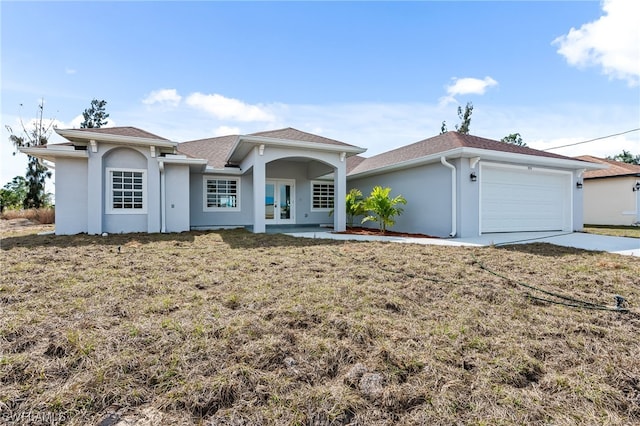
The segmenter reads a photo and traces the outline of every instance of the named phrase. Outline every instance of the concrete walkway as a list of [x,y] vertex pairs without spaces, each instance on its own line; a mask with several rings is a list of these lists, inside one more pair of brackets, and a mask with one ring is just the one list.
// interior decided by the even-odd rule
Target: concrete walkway
[[373,236],[338,234],[318,229],[313,231],[297,232],[289,232],[285,234],[296,237],[359,241],[384,241],[388,242],[454,246],[479,246],[519,244],[538,242],[548,243],[563,246],[595,251],[604,251],[617,254],[640,257],[640,239],[597,235],[577,232],[572,233],[542,232],[506,233],[485,234],[479,237],[465,238],[411,238],[387,236]]

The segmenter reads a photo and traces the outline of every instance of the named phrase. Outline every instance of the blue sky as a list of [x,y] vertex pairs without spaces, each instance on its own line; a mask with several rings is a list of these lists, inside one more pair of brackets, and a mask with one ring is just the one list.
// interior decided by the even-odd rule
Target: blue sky
[[[1,2],[1,101],[2,123],[0,185],[25,172],[26,155],[13,155],[5,125],[18,129],[20,116],[28,123],[35,115],[40,98],[45,100],[45,118],[53,118],[59,128],[79,127],[81,114],[94,98],[106,100],[112,125],[138,127],[179,142],[226,134],[247,133],[290,126],[368,148],[368,156],[439,134],[443,119],[452,130],[458,121],[456,107],[473,102],[471,133],[496,140],[518,131],[531,148],[544,149],[640,128],[640,30],[637,25],[640,2],[633,0],[553,2],[206,2]],[[640,154],[640,132],[636,132],[553,151],[565,155],[614,155],[624,149]],[[56,134],[49,143],[62,142]]]

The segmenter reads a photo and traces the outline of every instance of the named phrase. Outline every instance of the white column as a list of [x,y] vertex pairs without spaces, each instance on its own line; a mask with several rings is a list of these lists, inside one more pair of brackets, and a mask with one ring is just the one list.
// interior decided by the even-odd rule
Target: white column
[[346,162],[342,160],[334,170],[334,225],[334,231],[341,232],[346,230],[346,200],[345,202],[346,194]]
[[102,153],[97,153],[97,145],[92,144],[92,149],[89,154],[87,172],[88,176],[87,211],[87,232],[89,235],[102,234],[102,222],[104,195],[104,191],[107,191],[107,187],[109,180],[109,176],[104,175],[102,164]]
[[265,194],[266,172],[264,158],[260,153],[258,147],[255,147],[253,154],[254,158],[253,167],[253,212],[254,216],[253,221],[253,233],[265,233],[266,229],[265,218]]

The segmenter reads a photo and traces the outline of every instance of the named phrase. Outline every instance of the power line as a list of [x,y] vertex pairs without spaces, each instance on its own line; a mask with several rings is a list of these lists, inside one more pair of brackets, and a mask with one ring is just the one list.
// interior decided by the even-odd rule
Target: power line
[[636,128],[634,129],[628,130],[623,132],[609,135],[592,139],[580,142],[558,146],[550,148],[544,149],[541,151],[548,151],[566,147],[568,147],[582,144],[599,140],[610,138],[616,136],[618,136],[637,131],[640,131],[640,128]]

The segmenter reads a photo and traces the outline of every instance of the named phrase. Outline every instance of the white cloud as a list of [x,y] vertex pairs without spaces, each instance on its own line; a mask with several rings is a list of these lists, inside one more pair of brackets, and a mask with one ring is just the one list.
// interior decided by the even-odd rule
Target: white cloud
[[239,127],[232,127],[223,125],[214,129],[214,136],[240,135],[241,131]]
[[159,104],[166,106],[170,106],[174,107],[178,106],[182,98],[178,93],[176,89],[159,89],[161,90],[152,91],[146,98],[142,100],[143,103],[148,105]]
[[602,4],[605,15],[595,21],[582,25],[579,29],[571,28],[569,33],[555,39],[552,44],[560,46],[557,52],[566,58],[567,62],[571,65],[579,67],[598,66],[602,68],[603,73],[613,78],[626,80],[630,86],[637,86],[640,81],[640,32],[638,28],[638,18],[640,14],[640,3],[636,0],[605,0]]
[[68,67],[66,68],[65,69],[65,73],[69,75],[71,75],[76,74],[77,70],[76,70]]
[[237,99],[227,98],[218,94],[205,94],[197,92],[191,94],[186,98],[186,102],[189,106],[204,111],[221,120],[231,120],[243,122],[269,122],[275,120],[274,115],[269,112],[265,106],[247,104]]
[[453,102],[456,102],[455,96],[460,95],[474,94],[475,95],[484,95],[487,89],[490,87],[498,85],[498,82],[492,78],[488,76],[482,79],[466,77],[468,78],[454,78],[452,84],[447,87],[447,95],[440,99],[440,105],[446,105]]

